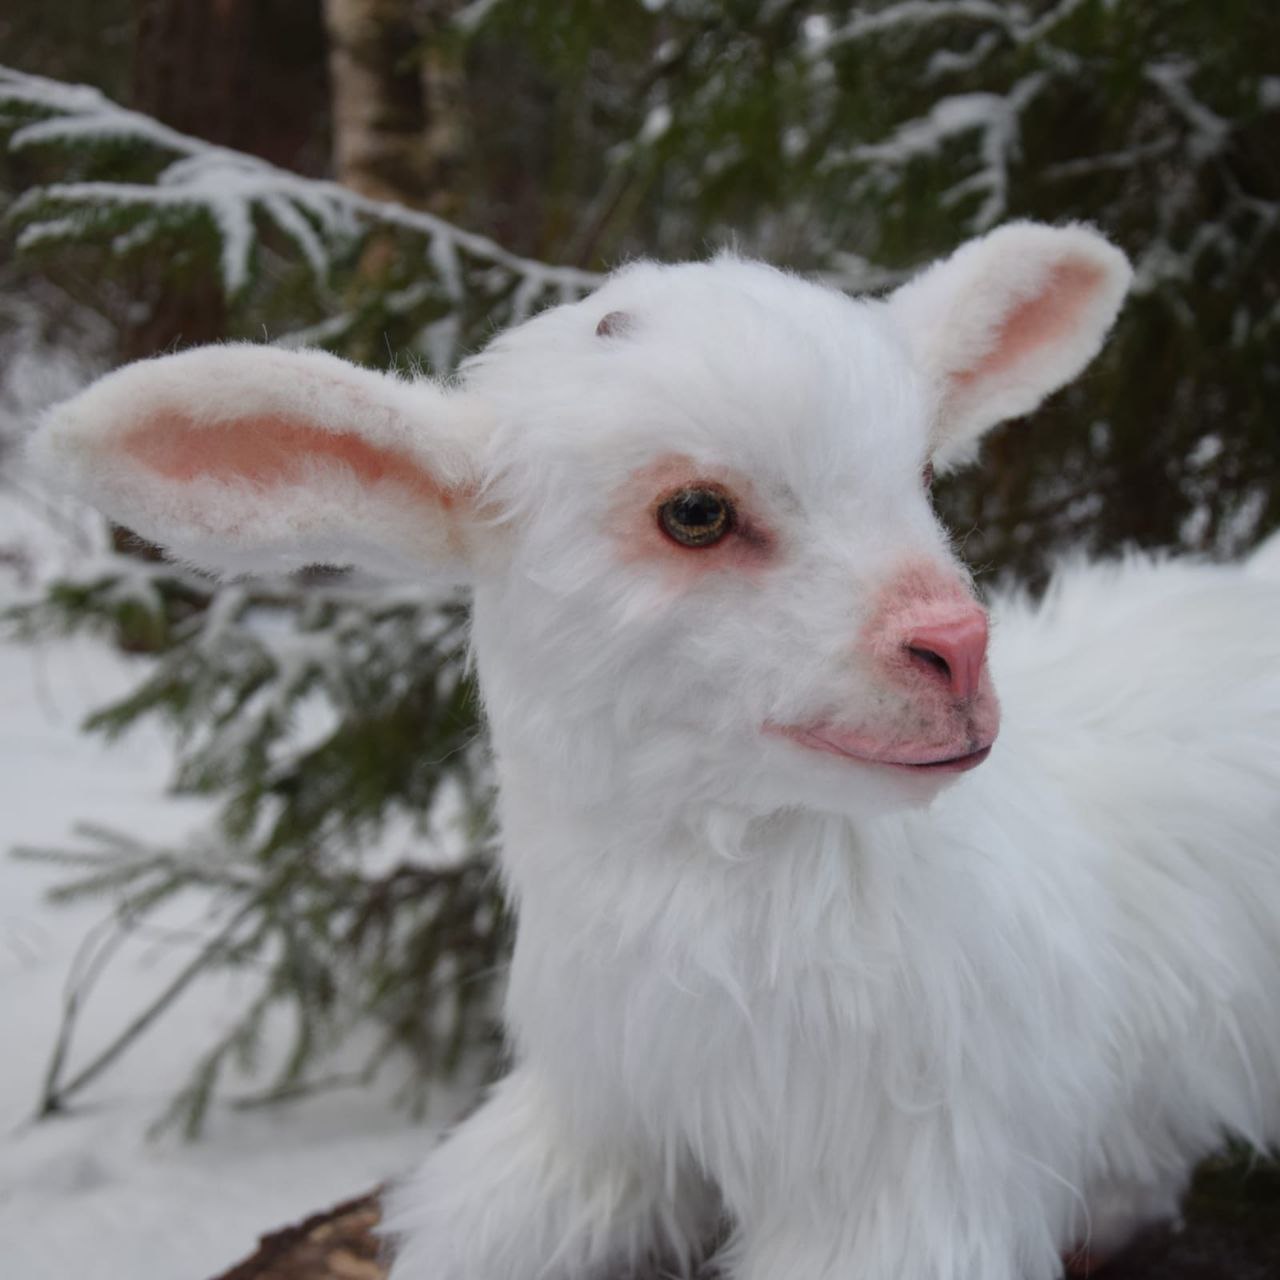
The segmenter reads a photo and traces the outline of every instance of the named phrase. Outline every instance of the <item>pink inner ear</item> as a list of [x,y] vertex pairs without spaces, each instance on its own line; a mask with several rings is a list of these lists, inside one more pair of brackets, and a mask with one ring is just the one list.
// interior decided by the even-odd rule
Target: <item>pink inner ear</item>
[[126,434],[122,442],[123,452],[148,469],[183,484],[202,479],[244,482],[263,490],[301,483],[316,463],[331,462],[351,472],[365,485],[388,483],[400,486],[416,496],[449,509],[456,496],[404,453],[377,447],[353,432],[328,432],[277,415],[239,419],[222,424],[194,427],[188,419],[173,412],[157,414]]
[[952,379],[963,387],[984,378],[1004,372],[1041,348],[1059,340],[1077,324],[1085,307],[1104,281],[1104,269],[1093,263],[1076,259],[1069,259],[1052,267],[1038,294],[1013,308],[999,326],[991,350],[974,368],[953,372]]

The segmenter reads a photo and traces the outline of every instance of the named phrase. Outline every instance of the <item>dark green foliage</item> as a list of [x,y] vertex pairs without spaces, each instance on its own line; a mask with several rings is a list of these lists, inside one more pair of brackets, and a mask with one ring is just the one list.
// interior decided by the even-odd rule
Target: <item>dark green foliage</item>
[[137,0],[60,0],[56,5],[44,0],[7,0],[0,14],[0,62],[73,83],[94,83],[113,96],[122,97],[128,92],[132,70],[133,11]]

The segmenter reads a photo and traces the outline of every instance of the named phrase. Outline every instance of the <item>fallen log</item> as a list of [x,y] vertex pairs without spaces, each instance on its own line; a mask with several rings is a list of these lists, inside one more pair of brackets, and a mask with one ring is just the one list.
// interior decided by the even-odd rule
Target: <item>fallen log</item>
[[[1163,1228],[1144,1235],[1126,1251],[1092,1273],[1099,1280],[1278,1280],[1280,1276],[1280,1167],[1243,1157],[1208,1161],[1198,1173],[1185,1207],[1185,1225],[1180,1229]],[[215,1280],[386,1280],[388,1259],[376,1229],[381,1217],[377,1190],[263,1237],[256,1252]]]
[[263,1236],[255,1253],[215,1280],[384,1280],[387,1270],[382,1239],[374,1233],[382,1215],[377,1190],[307,1218],[304,1222]]

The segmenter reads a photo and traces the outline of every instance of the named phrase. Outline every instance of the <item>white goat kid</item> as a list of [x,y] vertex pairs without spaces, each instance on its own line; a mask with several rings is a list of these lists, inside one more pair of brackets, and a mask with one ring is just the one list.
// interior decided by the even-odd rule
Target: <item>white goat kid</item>
[[520,917],[507,1005],[515,1069],[392,1198],[397,1280],[567,1280],[656,1259],[683,1265],[726,1228],[721,1264],[738,1280],[1050,1280],[1076,1245],[1111,1250],[1145,1220],[1173,1213],[1191,1164],[1230,1132],[1264,1144],[1280,1136],[1280,671],[1280,571],[1141,561],[1064,571],[1043,606],[998,601],[988,675],[986,618],[931,509],[922,472],[964,459],[988,426],[1029,410],[1092,359],[1119,307],[1130,273],[1121,254],[1089,229],[1012,224],[966,246],[885,300],[856,300],[731,257],[702,265],[629,267],[585,301],[555,309],[496,339],[451,388],[381,376],[321,355],[226,345],[121,369],[51,414],[32,444],[42,469],[185,559],[221,572],[329,561],[432,572],[475,584],[474,645],[501,783],[505,876]]

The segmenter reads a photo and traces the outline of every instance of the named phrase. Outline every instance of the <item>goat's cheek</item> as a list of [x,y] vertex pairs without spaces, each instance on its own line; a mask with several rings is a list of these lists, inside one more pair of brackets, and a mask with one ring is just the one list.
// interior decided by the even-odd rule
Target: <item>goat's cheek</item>
[[687,591],[725,572],[747,575],[757,575],[769,564],[769,557],[736,534],[731,534],[720,544],[705,548],[685,548],[664,535],[651,517],[653,529],[632,529],[631,536],[620,538],[619,556],[623,564],[656,576],[672,590]]

